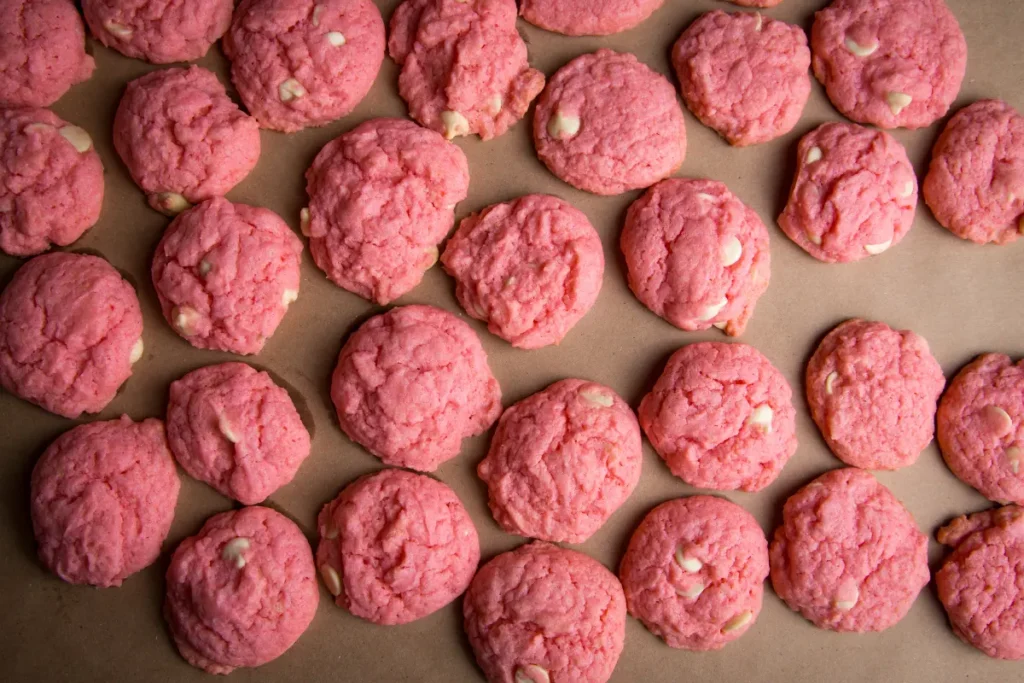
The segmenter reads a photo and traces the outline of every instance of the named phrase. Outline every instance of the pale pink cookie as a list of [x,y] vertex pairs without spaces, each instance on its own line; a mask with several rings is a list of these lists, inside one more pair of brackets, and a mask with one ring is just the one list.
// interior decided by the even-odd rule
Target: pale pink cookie
[[501,411],[501,389],[488,367],[486,354],[471,327],[453,315],[432,306],[419,305],[396,308],[368,320],[350,336],[342,349],[332,379],[331,394],[342,431],[388,465],[432,472],[441,464],[459,454],[463,438],[482,433],[496,421]]
[[67,123],[47,109],[0,109],[0,250],[15,256],[29,256],[48,250],[52,245],[65,246],[75,241],[99,219],[104,193],[103,165],[88,133],[80,127]]
[[1003,503],[1012,502],[1024,506],[1024,360],[1014,364],[1008,356],[997,354],[984,354],[962,369],[950,383],[940,402],[937,415],[937,440],[946,463],[956,476],[991,500]]
[[315,262],[335,284],[383,306],[414,289],[438,259],[438,246],[454,224],[454,207],[467,196],[469,181],[468,162],[463,152],[436,133],[423,128],[408,120],[373,118],[325,145],[305,174],[310,204],[301,214],[302,231],[309,236],[310,251]]
[[172,523],[180,484],[161,421],[151,418],[135,424],[127,415],[115,420],[83,424],[64,433],[49,446],[33,469],[31,481],[31,516],[40,559],[47,568],[65,581],[102,587],[119,586],[125,578],[147,567],[156,560]]
[[523,0],[519,11],[525,20],[543,29],[571,36],[601,36],[615,34],[635,27],[644,21],[663,5],[665,0]]
[[769,233],[758,215],[728,190],[724,184],[711,180],[669,179],[655,185],[629,207],[620,243],[627,267],[627,277],[630,287],[639,300],[653,312],[679,328],[692,331],[716,327],[730,336],[742,335],[760,297],[767,289],[770,277]]
[[192,665],[209,673],[226,674],[239,667],[256,667],[278,658],[297,641],[315,616],[319,598],[313,556],[308,542],[297,525],[282,514],[264,507],[249,507],[218,514],[208,519],[198,534],[185,539],[174,552],[166,576],[166,597],[163,611],[174,641],[182,657]]
[[605,264],[601,240],[586,215],[565,201],[549,195],[528,195],[509,202],[493,205],[462,220],[457,231],[448,242],[441,260],[445,270],[456,279],[456,294],[462,307],[472,316],[488,323],[488,330],[519,348],[532,349],[559,343],[596,302],[601,287]]
[[1009,104],[1000,100],[981,100],[964,108],[951,118],[934,146],[929,169],[923,184],[924,198],[939,223],[959,237],[978,243],[1006,244],[1015,241],[1024,231],[1024,118]]
[[57,252],[36,257],[21,267],[0,296],[0,383],[6,390],[55,414],[74,419],[85,413],[99,413],[113,400],[118,389],[132,375],[132,367],[143,355],[143,318],[135,290],[110,264],[98,257]]
[[136,183],[146,194],[151,207],[168,215],[175,215],[201,201],[225,194],[245,178],[255,166],[260,156],[260,137],[256,121],[242,112],[229,97],[214,73],[195,65],[185,69],[170,69],[154,71],[130,82],[116,112],[113,133],[114,146]]
[[302,242],[281,218],[268,209],[233,203],[219,196],[187,210],[175,218],[165,231],[153,258],[151,274],[164,317],[177,333],[197,348],[221,350],[242,354],[257,354],[275,330],[299,292]]
[[224,54],[231,60],[232,79],[245,106],[262,127],[287,132],[325,125],[352,112],[368,93],[375,80],[384,57],[385,41],[384,23],[379,10],[371,0],[242,0],[235,10],[233,22],[223,41]]
[[578,683],[604,683],[610,679],[624,645],[626,609],[622,587],[617,578],[602,565],[584,554],[543,542],[535,542],[497,556],[482,567],[473,580],[463,602],[464,626],[477,661],[489,683],[557,683],[563,681]]
[[345,488],[338,497],[323,507],[317,520],[321,537],[316,556],[320,574],[337,605],[357,616],[377,624],[390,625],[409,623],[433,613],[452,602],[467,589],[479,563],[480,555],[478,535],[469,515],[456,495],[448,486],[427,476],[396,469],[388,469],[359,479]]
[[189,475],[210,485],[223,495],[248,505],[261,502],[292,480],[300,466],[310,453],[310,437],[287,391],[276,385],[270,376],[243,363],[234,362],[203,367],[189,373],[171,384],[167,414],[168,441],[176,460]]

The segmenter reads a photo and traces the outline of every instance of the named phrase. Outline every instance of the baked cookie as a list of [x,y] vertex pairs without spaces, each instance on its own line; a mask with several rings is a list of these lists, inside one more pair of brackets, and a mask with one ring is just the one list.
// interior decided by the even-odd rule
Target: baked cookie
[[645,20],[664,4],[664,0],[523,0],[519,11],[525,20],[543,29],[571,36],[601,36],[615,34],[635,27]]

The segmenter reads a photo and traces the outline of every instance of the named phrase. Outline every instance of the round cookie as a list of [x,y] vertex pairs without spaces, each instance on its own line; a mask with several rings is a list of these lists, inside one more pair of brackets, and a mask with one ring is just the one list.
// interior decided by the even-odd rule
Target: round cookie
[[544,74],[529,67],[526,45],[516,28],[516,5],[514,0],[406,0],[395,10],[390,23],[389,54],[401,68],[398,83],[400,96],[408,103],[410,116],[425,127],[443,134],[448,139],[475,133],[484,141],[501,135],[524,116],[530,104],[544,87]]
[[342,431],[388,465],[432,472],[441,464],[459,454],[463,438],[482,433],[496,421],[501,411],[501,390],[490,370],[482,345],[469,325],[449,313],[433,306],[418,305],[396,308],[370,319],[352,334],[342,349],[332,378],[331,395]]
[[310,437],[287,391],[275,384],[270,376],[243,363],[231,362],[199,368],[171,383],[167,411],[167,431],[169,444],[177,461],[189,475],[208,484],[223,495],[249,506],[261,502],[292,480],[300,466],[310,453]]
[[437,133],[423,128],[410,121],[394,119],[373,119],[360,125],[325,145],[306,173],[309,207],[301,213],[302,232],[308,236],[313,259],[334,284],[383,306],[414,289],[421,281],[424,274],[438,259],[438,246],[453,226],[455,205],[466,198],[469,184],[468,161],[459,147],[448,143]]
[[811,57],[804,31],[799,27],[752,13],[731,13],[715,10],[702,15],[685,30],[673,47],[672,62],[680,82],[682,95],[687,106],[701,122],[715,130],[732,145],[743,146],[769,141],[789,132],[799,120],[811,90],[809,70]]
[[119,586],[124,579],[152,564],[157,558],[172,523],[180,484],[161,421],[151,418],[138,423],[123,415],[120,419],[79,425],[61,435],[49,446],[33,469],[31,480],[31,517],[41,562],[64,581],[102,587]]
[[119,388],[132,375],[132,366],[141,358],[144,349],[142,340],[143,320],[135,290],[109,263],[96,256],[57,252],[36,257],[21,267],[0,296],[0,385],[13,394],[60,416],[76,419],[83,413],[98,413],[112,401]]
[[178,215],[165,231],[153,258],[151,274],[164,317],[177,333],[197,348],[227,351],[240,354],[257,354],[275,330],[299,292],[302,242],[282,219],[268,209],[233,203],[220,196],[204,202]]
[[656,184],[629,207],[619,244],[626,260],[628,285],[642,304],[653,312],[679,328],[692,331],[716,327],[730,336],[742,335],[759,298],[767,289],[770,277],[769,233],[758,215],[732,194],[724,184],[711,180],[669,179]]
[[942,0],[834,0],[831,5],[816,13],[811,35],[812,66],[815,76],[824,86],[831,102],[845,116],[855,121],[888,129],[900,127],[911,129],[926,127],[945,115],[958,93],[966,70],[967,45],[956,18]]
[[316,556],[321,576],[337,605],[366,620],[383,625],[405,624],[431,614],[452,602],[467,589],[479,563],[480,555],[478,535],[469,515],[456,495],[448,486],[427,476],[396,469],[388,469],[362,478],[346,487],[336,499],[325,505],[317,518],[321,537]]
[[538,100],[534,116],[534,140],[538,156],[553,174],[578,189],[602,195],[612,195],[649,186],[670,175],[683,164],[686,148],[684,121],[673,87],[665,77],[653,71],[631,54],[602,49],[580,56],[557,71]]
[[626,31],[639,25],[664,4],[664,0],[523,0],[519,11],[526,21],[546,30],[570,36],[604,36]]
[[1008,356],[997,354],[984,354],[962,369],[950,383],[939,404],[937,416],[937,440],[946,463],[956,476],[991,500],[1024,505],[1024,360],[1014,364]]
[[209,673],[226,674],[238,667],[256,667],[278,658],[303,634],[315,615],[319,599],[313,557],[309,544],[296,524],[278,512],[264,507],[249,507],[218,514],[208,519],[198,534],[184,539],[173,554],[166,576],[165,618],[180,654],[192,665]]
[[29,256],[48,250],[52,245],[65,246],[75,241],[99,220],[104,192],[103,165],[88,133],[80,127],[68,124],[47,109],[0,109],[0,250],[15,256]]
[[488,330],[519,348],[532,349],[559,343],[596,302],[602,283],[605,263],[601,240],[586,215],[566,202],[553,196],[534,194],[491,206],[462,220],[458,229],[448,242],[441,260],[445,269],[456,281],[456,294],[461,306],[472,316],[488,323]]
[[642,446],[639,425],[627,403],[608,387],[578,379],[568,379],[557,382],[509,407],[501,416],[487,455],[478,465],[477,472],[488,488],[490,509],[496,521],[506,532],[548,541],[581,543],[590,538],[627,499],[639,481],[642,462]]
[[896,624],[906,615],[921,589],[928,583],[930,576],[927,560],[927,537],[921,533],[909,511],[869,473],[854,467],[827,472],[796,492],[785,502],[782,525],[776,529],[770,552],[771,578],[775,591],[789,606],[820,628],[843,632],[882,631]]
[[473,580],[463,602],[464,626],[477,661],[489,683],[538,683],[566,681],[577,683],[603,683],[609,680],[624,646],[626,609],[622,587],[616,577],[599,563],[584,554],[542,542],[534,542],[497,556],[482,567]]
[[242,101],[261,127],[286,132],[325,125],[352,112],[371,89],[384,57],[385,31],[380,11],[371,0],[242,0],[236,8],[231,26],[222,43],[225,55],[230,59],[232,80]]
[[260,153],[259,130],[255,120],[243,113],[227,95],[224,87],[211,71],[195,66],[185,69],[169,69],[154,71],[132,81],[128,85],[116,112],[113,133],[114,146],[136,183],[146,194],[151,207],[168,215],[174,215],[203,200],[224,195],[245,178],[257,163]]
[[934,146],[929,169],[923,184],[923,197],[939,223],[959,237],[981,244],[987,243],[1006,244],[1015,241],[1024,231],[1024,118],[1009,104],[1000,100],[982,100],[963,108],[951,118]]

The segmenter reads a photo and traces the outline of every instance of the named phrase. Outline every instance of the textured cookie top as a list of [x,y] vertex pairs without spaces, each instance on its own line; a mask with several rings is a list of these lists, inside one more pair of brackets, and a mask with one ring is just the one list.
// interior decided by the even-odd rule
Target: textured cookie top
[[541,28],[570,36],[593,35],[601,36],[609,35],[630,29],[640,24],[664,4],[664,0],[523,0],[519,11],[525,20]]

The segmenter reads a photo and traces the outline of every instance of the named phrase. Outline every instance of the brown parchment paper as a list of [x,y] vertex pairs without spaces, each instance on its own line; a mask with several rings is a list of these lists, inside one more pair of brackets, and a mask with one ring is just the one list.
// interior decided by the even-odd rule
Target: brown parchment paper
[[[742,340],[757,347],[778,366],[795,388],[800,448],[774,484],[759,494],[725,494],[755,515],[770,538],[786,497],[816,475],[842,464],[830,454],[808,416],[802,383],[803,366],[822,335],[844,318],[860,316],[915,330],[927,339],[948,377],[977,354],[989,350],[1024,356],[1024,319],[1020,310],[1024,241],[1008,247],[977,246],[957,239],[939,227],[921,202],[913,229],[901,244],[881,256],[846,265],[826,265],[813,260],[785,238],[774,223],[788,192],[798,137],[826,120],[841,119],[816,82],[802,120],[789,136],[751,148],[733,149],[686,112],[689,150],[679,175],[721,179],[762,217],[771,229],[772,279]],[[212,514],[234,507],[210,488],[185,476],[172,530],[161,559],[114,590],[67,585],[43,570],[36,558],[28,508],[28,481],[41,450],[73,424],[3,392],[0,396],[0,681],[210,681],[178,656],[161,618],[164,573],[171,550]],[[817,629],[787,608],[767,585],[760,621],[743,637],[720,652],[700,654],[671,650],[630,617],[614,682],[781,681],[804,683],[1024,680],[1024,663],[992,661],[953,636],[932,587],[925,588],[905,620],[881,634],[837,634]],[[599,302],[558,348],[517,351],[474,321],[508,405],[563,377],[582,377],[609,384],[636,407],[672,351],[687,342],[725,338],[716,331],[685,334],[643,309],[626,287],[617,241],[625,209],[639,192],[604,199],[578,191],[555,179],[535,157],[529,133],[532,114],[497,140],[459,139],[473,174],[469,198],[458,207],[457,217],[528,192],[549,192],[572,202],[590,217],[606,245],[607,268]],[[53,109],[90,132],[106,167],[106,198],[100,223],[69,249],[99,252],[136,284],[145,315],[145,355],[115,401],[97,418],[163,416],[169,383],[193,368],[230,359],[230,355],[194,349],[176,335],[161,317],[149,276],[149,258],[169,219],[149,209],[111,146],[111,123],[126,82],[156,67],[120,56],[89,39],[98,66],[91,80],[72,89]],[[295,520],[315,544],[315,515],[346,483],[382,464],[342,435],[328,397],[329,376],[345,335],[379,309],[329,283],[305,253],[300,296],[261,355],[249,359],[291,389],[314,435],[312,454],[293,481],[267,502]],[[461,600],[409,626],[382,627],[363,622],[334,606],[323,588],[319,610],[310,628],[288,653],[263,668],[233,672],[233,681],[417,681],[445,683],[483,680],[461,629]],[[305,200],[303,173],[322,144],[370,117],[406,115],[396,87],[398,68],[386,58],[374,88],[353,114],[329,126],[290,135],[263,131],[260,165],[228,198],[270,207],[296,228]],[[966,35],[970,53],[966,79],[954,109],[983,97],[1002,97],[1024,112],[1023,4],[1015,0],[948,0]],[[519,23],[529,45],[531,62],[549,76],[567,60],[603,46],[631,52],[672,79],[668,51],[679,33],[701,12],[735,6],[711,0],[671,0],[637,29],[607,38],[565,38]],[[877,476],[907,505],[929,537],[950,517],[990,506],[987,501],[948,472],[933,444],[913,467]],[[582,549],[615,571],[632,529],[656,503],[695,492],[673,476],[645,442],[642,480],[632,497]],[[490,435],[468,440],[461,455],[436,473],[461,496],[479,530],[485,560],[523,541],[500,531],[488,513],[485,489],[474,473]],[[464,316],[453,297],[453,282],[436,266],[401,303],[432,303]],[[942,122],[924,130],[895,132],[921,175]],[[766,14],[810,28],[814,13],[826,0],[787,0]],[[227,83],[227,64],[218,47],[199,63],[216,71]],[[0,284],[5,285],[22,261],[0,254]],[[932,539],[929,556],[935,569],[945,553]],[[378,0],[386,20],[399,0]]]

